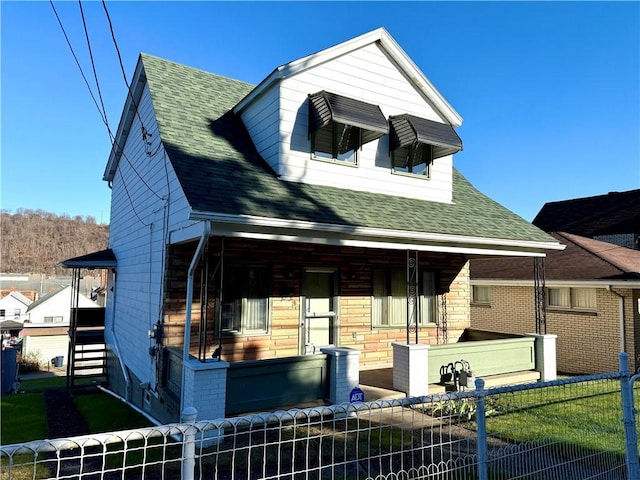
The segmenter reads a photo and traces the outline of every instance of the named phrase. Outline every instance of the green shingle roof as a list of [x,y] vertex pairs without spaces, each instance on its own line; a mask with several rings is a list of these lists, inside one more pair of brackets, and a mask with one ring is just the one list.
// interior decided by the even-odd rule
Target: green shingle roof
[[453,173],[454,203],[448,204],[324,186],[311,185],[280,180],[256,151],[248,134],[241,121],[231,110],[255,86],[144,54],[142,60],[162,141],[188,201],[193,210],[220,214],[243,215],[340,225],[428,233],[536,242],[557,242],[553,238],[478,191],[455,168]]

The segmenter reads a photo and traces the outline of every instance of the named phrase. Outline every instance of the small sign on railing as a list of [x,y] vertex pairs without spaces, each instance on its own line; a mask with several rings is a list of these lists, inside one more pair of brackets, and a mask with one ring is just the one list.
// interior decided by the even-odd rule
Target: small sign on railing
[[350,403],[365,402],[364,393],[359,387],[356,387],[352,389],[350,393],[349,398]]

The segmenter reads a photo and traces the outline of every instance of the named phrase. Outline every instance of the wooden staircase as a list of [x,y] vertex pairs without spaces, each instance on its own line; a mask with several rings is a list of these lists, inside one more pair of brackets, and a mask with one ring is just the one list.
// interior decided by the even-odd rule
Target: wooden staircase
[[69,331],[69,347],[67,369],[67,388],[71,391],[80,387],[93,386],[107,383],[107,352],[104,339],[104,308],[78,308],[72,310],[72,316]]

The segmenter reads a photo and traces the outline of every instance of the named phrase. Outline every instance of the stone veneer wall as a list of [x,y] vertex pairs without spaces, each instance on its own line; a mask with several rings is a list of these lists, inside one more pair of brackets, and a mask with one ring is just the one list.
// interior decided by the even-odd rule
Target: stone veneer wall
[[[374,268],[389,267],[403,267],[406,263],[406,251],[376,250],[352,247],[336,247],[294,243],[225,239],[224,253],[226,261],[268,261],[272,269],[271,320],[270,332],[266,335],[223,337],[223,360],[236,361],[276,357],[297,356],[299,351],[299,339],[301,279],[305,267],[335,267],[338,271],[339,320],[340,324],[338,346],[356,349],[361,352],[360,368],[388,367],[392,365],[392,342],[406,342],[406,328],[371,328],[372,273]],[[420,269],[437,271],[439,295],[446,293],[446,308],[448,324],[448,340],[454,343],[469,324],[469,305],[470,295],[468,263],[463,255],[421,252],[419,256]],[[168,257],[168,270],[164,319],[165,324],[163,341],[165,346],[181,346],[183,337],[186,288],[186,273],[195,245],[172,245]],[[419,343],[434,344],[442,341],[434,325],[420,328]],[[197,333],[201,306],[195,301],[192,312],[192,354],[197,353]],[[219,250],[219,239],[213,239],[210,243],[211,262],[217,262],[216,254]],[[439,310],[442,311],[441,295],[438,296]],[[200,283],[197,277],[194,283],[197,289]],[[194,291],[194,298],[199,298],[199,291]],[[213,322],[207,326],[213,332]]]

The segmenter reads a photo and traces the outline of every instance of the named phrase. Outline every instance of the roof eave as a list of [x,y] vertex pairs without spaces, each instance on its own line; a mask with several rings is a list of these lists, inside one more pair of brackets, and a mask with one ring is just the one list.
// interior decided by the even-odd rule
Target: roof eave
[[413,248],[419,250],[438,251],[476,255],[541,256],[545,256],[546,250],[562,250],[566,247],[558,242],[531,241],[507,239],[395,230],[347,225],[327,224],[294,220],[243,215],[232,215],[201,211],[191,211],[190,220],[210,221],[218,226],[225,234],[255,238],[269,238],[275,240],[295,240],[310,243],[327,243],[381,248],[404,249]]
[[[559,280],[549,279],[545,279],[545,286],[553,288],[556,287],[567,287],[576,286],[588,288],[606,288],[611,287],[636,288],[640,288],[640,280],[633,279],[623,280],[617,279],[613,280],[587,279]],[[514,287],[518,286],[529,287],[534,285],[533,274],[531,279],[498,279],[476,278],[470,278],[471,285],[494,286],[509,286]]]
[[401,67],[404,72],[420,89],[433,104],[437,111],[452,125],[458,128],[462,123],[462,118],[436,89],[417,66],[384,28],[380,28],[329,48],[278,67],[267,77],[261,82],[233,108],[234,113],[239,114],[258,98],[275,83],[281,80],[358,49],[369,44],[378,42],[394,61]]
[[131,85],[131,90],[128,91],[127,96],[123,110],[113,142],[112,147],[106,167],[103,176],[103,181],[112,182],[129,135],[136,113],[137,106],[139,105],[142,94],[147,81],[145,76],[142,55],[139,56]]

